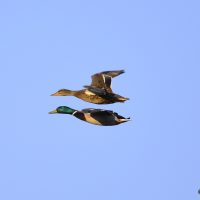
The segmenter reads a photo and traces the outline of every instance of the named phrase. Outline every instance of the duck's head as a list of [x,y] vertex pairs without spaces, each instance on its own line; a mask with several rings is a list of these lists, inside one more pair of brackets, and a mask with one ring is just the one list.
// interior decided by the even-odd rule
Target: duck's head
[[61,106],[59,107],[54,110],[48,113],[51,114],[73,114],[76,110],[73,109],[66,106]]
[[68,96],[73,95],[73,92],[71,90],[65,89],[61,89],[56,92],[50,95],[53,96]]

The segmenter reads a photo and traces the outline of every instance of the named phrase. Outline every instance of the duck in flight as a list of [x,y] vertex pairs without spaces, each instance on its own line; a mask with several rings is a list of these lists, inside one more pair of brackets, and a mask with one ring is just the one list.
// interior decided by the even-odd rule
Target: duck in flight
[[92,75],[92,81],[91,85],[87,86],[84,86],[85,89],[79,90],[73,91],[75,90],[62,89],[57,91],[56,93],[52,94],[52,96],[74,96],[87,102],[93,103],[96,104],[111,104],[117,102],[124,102],[130,99],[117,94],[115,94],[112,90],[111,86],[112,78],[113,78],[125,72],[123,71],[125,70],[117,70],[113,71],[103,71],[103,72]]
[[69,114],[74,116],[79,119],[92,124],[96,125],[107,126],[111,126],[120,124],[125,122],[130,121],[130,118],[126,118],[119,115],[115,112],[109,110],[97,109],[90,108],[84,109],[80,111],[70,108],[66,106],[61,106],[50,112],[48,113],[51,114],[57,114],[55,113],[64,114]]

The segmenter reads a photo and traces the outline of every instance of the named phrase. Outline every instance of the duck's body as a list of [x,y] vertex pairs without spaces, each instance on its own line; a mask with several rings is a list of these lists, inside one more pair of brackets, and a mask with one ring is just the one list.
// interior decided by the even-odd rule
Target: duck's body
[[123,102],[127,100],[128,100],[128,98],[121,96],[112,92],[111,85],[112,78],[121,74],[124,73],[124,70],[120,70],[116,71],[106,71],[92,75],[92,82],[90,86],[85,86],[86,89],[79,90],[75,91],[64,89],[62,89],[51,95],[54,96],[74,96],[87,102],[98,104],[109,104],[117,102]]
[[82,100],[88,102],[96,104],[111,104],[117,102],[123,102],[129,99],[124,97],[123,97],[117,94],[108,92],[106,90],[92,87],[87,85],[88,89],[84,89],[75,91],[64,89],[58,91],[57,93],[53,94],[53,96],[73,96]]
[[79,119],[92,124],[96,125],[107,126],[111,126],[120,124],[125,122],[130,121],[130,118],[125,118],[119,115],[115,112],[109,110],[97,109],[90,108],[81,110],[82,111],[75,110],[65,106],[61,106],[49,113],[51,114],[58,113],[66,114],[70,114],[74,116]]

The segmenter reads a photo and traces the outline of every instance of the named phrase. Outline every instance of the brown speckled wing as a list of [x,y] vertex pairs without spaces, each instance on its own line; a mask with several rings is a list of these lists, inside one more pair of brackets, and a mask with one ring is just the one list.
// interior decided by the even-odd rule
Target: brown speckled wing
[[105,74],[98,73],[98,74],[93,75],[92,77],[92,81],[91,86],[98,88],[103,88],[107,90],[108,92],[112,92],[111,85],[111,80],[112,80],[111,76],[109,76]]

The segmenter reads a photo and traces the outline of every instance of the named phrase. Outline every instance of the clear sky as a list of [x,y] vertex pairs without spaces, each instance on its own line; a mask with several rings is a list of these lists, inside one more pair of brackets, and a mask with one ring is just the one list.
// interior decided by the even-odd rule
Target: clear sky
[[[5,200],[121,200],[195,200],[200,198],[197,192],[200,187],[200,105],[200,94],[199,90],[200,82],[200,1],[170,0],[164,1],[152,0],[128,1],[106,0],[96,1],[88,0],[82,1],[78,0],[70,1],[59,0],[55,1],[39,0],[21,1],[7,0],[0,2],[0,56],[1,76],[0,83],[1,87],[0,170],[0,199]],[[91,75],[99,71],[123,69],[127,72],[113,80],[113,88],[115,92],[130,98],[126,103],[101,106],[84,102],[72,97],[51,97],[50,94],[62,88],[73,89],[81,89],[83,85],[89,84]],[[90,107],[112,109],[126,117],[131,117],[132,121],[118,126],[110,127],[100,127],[83,122],[69,115],[48,115],[49,111],[61,105],[65,105],[77,109],[81,109]]]

